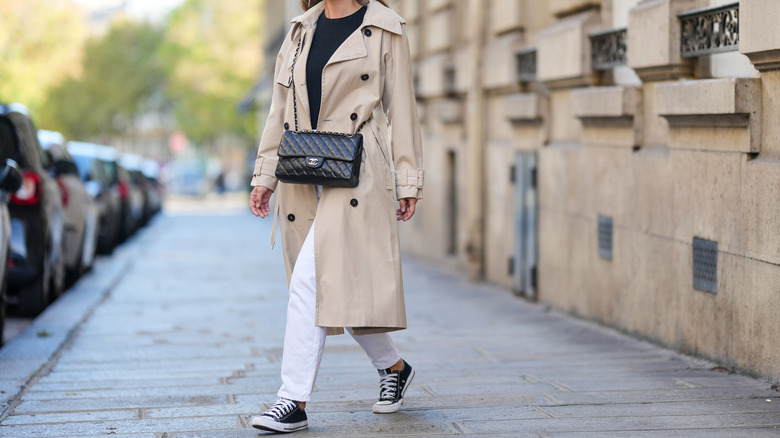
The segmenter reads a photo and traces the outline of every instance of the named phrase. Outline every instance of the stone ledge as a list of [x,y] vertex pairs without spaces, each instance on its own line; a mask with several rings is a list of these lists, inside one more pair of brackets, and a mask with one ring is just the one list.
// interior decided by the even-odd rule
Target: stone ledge
[[581,119],[598,118],[622,118],[627,117],[632,118],[640,111],[641,97],[641,90],[636,87],[614,86],[600,87],[584,88],[572,90],[572,102],[573,112],[575,116]]
[[780,2],[767,2],[763,0],[740,0],[740,44],[740,52],[746,55],[759,71],[780,69],[780,33],[766,30],[770,29],[776,29],[777,23],[780,18]]
[[748,57],[755,68],[761,72],[776,70],[780,70],[780,49],[775,49],[758,52],[741,52]]
[[[757,117],[757,112],[761,107],[761,86],[760,79],[744,78],[728,78],[726,79],[696,80],[656,84],[654,88],[654,98],[656,113],[668,120],[670,129],[669,147],[753,153],[760,152],[761,136],[761,117]],[[698,134],[699,140],[694,140]]]
[[643,141],[642,98],[642,90],[636,87],[616,86],[584,88],[572,90],[571,101],[574,116],[580,119],[583,125],[582,139],[584,144],[625,147],[637,147],[642,145]]
[[585,10],[592,8],[597,8],[601,6],[601,0],[549,0],[549,9],[552,14],[559,17],[566,16]]
[[537,58],[537,72],[538,80],[545,82],[549,88],[564,88],[595,84],[595,74],[590,67],[590,42],[589,33],[597,28],[600,18],[599,14],[594,11],[588,11],[562,20],[542,30],[539,34]]
[[522,31],[525,26],[525,21],[526,15],[525,10],[528,6],[526,1],[515,1],[507,2],[494,0],[490,11],[492,26],[492,33],[499,35],[514,31]]
[[707,0],[644,0],[630,10],[629,15],[627,46],[627,63],[643,81],[655,81],[690,76],[692,72],[692,60],[680,58],[680,23],[677,17],[678,13],[700,7],[707,6]]
[[506,96],[503,100],[503,113],[506,119],[514,123],[543,123],[546,111],[546,99],[537,93],[517,93]]
[[449,124],[457,124],[463,122],[463,113],[462,102],[458,99],[443,99],[438,102],[438,116],[442,123]]
[[487,89],[507,88],[512,86],[518,82],[517,66],[515,54],[518,46],[522,43],[522,36],[519,34],[507,34],[488,43],[484,46],[484,55],[482,67],[482,74],[483,86]]

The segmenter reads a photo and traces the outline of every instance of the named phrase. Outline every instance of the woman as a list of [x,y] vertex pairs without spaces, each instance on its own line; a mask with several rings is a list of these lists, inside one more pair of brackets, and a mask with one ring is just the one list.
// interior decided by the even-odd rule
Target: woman
[[[301,0],[305,14],[295,18],[277,58],[272,103],[256,161],[249,204],[254,215],[264,218],[270,214],[269,200],[274,189],[277,193],[274,221],[281,212],[281,232],[290,295],[282,361],[280,398],[269,410],[251,420],[254,428],[289,433],[309,426],[304,409],[311,396],[327,334],[340,334],[346,329],[363,348],[380,375],[380,398],[372,408],[375,413],[392,413],[401,408],[405,392],[414,377],[414,370],[401,358],[387,332],[406,328],[397,221],[408,221],[414,214],[417,200],[422,197],[423,176],[421,139],[413,88],[408,40],[402,26],[406,23],[381,0]],[[364,150],[359,183],[354,189],[280,183],[275,179],[276,153],[283,130],[300,129],[363,134]],[[392,127],[392,139],[388,142],[387,123]]]

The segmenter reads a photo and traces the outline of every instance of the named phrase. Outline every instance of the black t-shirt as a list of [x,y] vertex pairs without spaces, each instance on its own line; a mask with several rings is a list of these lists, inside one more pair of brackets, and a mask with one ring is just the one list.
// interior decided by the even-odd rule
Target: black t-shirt
[[364,5],[361,9],[346,17],[335,19],[328,19],[323,11],[318,20],[307,62],[306,71],[307,88],[311,111],[310,116],[312,128],[316,129],[321,105],[322,89],[322,72],[325,65],[338,48],[362,23],[367,8]]

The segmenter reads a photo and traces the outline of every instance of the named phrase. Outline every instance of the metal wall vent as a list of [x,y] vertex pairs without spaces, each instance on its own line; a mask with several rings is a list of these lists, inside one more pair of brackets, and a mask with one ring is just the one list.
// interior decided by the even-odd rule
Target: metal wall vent
[[717,261],[718,253],[717,242],[693,237],[693,281],[694,289],[707,292],[717,293]]
[[599,256],[608,260],[612,260],[613,256],[613,221],[612,217],[598,215],[598,246]]

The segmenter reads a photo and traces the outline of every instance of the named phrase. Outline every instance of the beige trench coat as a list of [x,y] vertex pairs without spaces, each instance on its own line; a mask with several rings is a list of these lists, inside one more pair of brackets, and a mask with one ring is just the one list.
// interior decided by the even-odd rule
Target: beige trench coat
[[[359,185],[355,188],[324,188],[318,204],[314,186],[279,183],[274,175],[277,162],[276,152],[284,129],[294,129],[292,81],[295,81],[299,130],[311,130],[308,96],[306,90],[306,64],[317,20],[324,8],[324,1],[292,21],[293,25],[282,46],[277,59],[272,102],[267,122],[260,143],[252,181],[253,186],[261,185],[276,191],[275,223],[279,216],[288,284],[298,254],[315,218],[315,259],[317,290],[316,325],[328,328],[328,334],[343,333],[343,327],[352,327],[357,335],[406,329],[406,322],[398,228],[396,213],[399,198],[422,198],[423,177],[421,136],[414,93],[408,40],[404,30],[405,20],[375,0],[370,0],[361,26],[336,51],[325,66],[322,76],[322,101],[318,124],[318,130],[348,133],[354,132],[363,123],[364,152]],[[303,42],[292,78],[291,67],[300,37]],[[388,137],[388,122],[392,130],[392,139]]]

